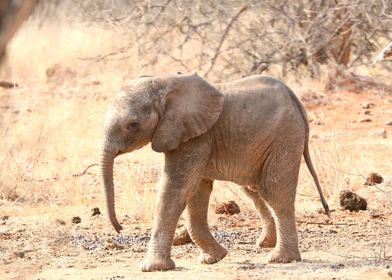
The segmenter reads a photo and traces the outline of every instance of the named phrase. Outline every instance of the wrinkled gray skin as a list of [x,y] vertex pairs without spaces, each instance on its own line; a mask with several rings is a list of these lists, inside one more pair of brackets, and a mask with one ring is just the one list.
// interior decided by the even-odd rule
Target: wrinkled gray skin
[[118,233],[122,229],[115,216],[113,182],[113,162],[117,155],[133,151],[151,142],[154,151],[166,153],[163,177],[160,184],[151,237],[146,258],[141,266],[143,271],[169,270],[176,268],[170,254],[177,221],[185,208],[187,228],[192,239],[201,248],[200,261],[209,264],[214,263],[225,257],[228,251],[216,241],[209,230],[207,219],[208,204],[214,180],[231,181],[238,184],[254,204],[261,218],[263,229],[257,243],[262,247],[275,247],[270,256],[270,262],[284,263],[301,260],[298,244],[294,207],[300,165],[302,154],[315,181],[325,209],[328,214],[328,208],[321,191],[308,151],[308,123],[304,109],[292,91],[280,81],[269,77],[254,76],[227,83],[211,85],[195,74],[148,77],[139,77],[124,88],[114,101],[106,116],[104,141],[101,165],[110,221]]

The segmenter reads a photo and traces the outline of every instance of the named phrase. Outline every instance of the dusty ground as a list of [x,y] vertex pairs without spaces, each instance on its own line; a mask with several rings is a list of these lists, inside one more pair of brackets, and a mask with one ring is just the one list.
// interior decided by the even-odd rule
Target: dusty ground
[[219,263],[212,265],[202,265],[197,262],[198,249],[192,244],[174,247],[172,254],[177,266],[176,271],[157,273],[142,273],[139,269],[149,237],[149,230],[137,225],[129,219],[124,219],[125,231],[120,235],[115,235],[109,226],[105,226],[104,217],[88,218],[79,225],[72,224],[67,218],[64,225],[61,220],[52,220],[44,215],[19,218],[14,216],[2,221],[2,230],[0,234],[2,277],[6,279],[204,279],[333,279],[388,279],[392,263],[392,245],[391,241],[392,231],[391,209],[380,211],[374,218],[366,211],[355,213],[334,211],[332,221],[328,222],[323,214],[306,215],[298,217],[298,229],[303,261],[299,263],[287,264],[267,264],[268,250],[255,248],[256,238],[260,232],[257,219],[251,214],[240,214],[228,217],[222,216],[217,222],[214,228],[215,237],[229,249],[229,255]]
[[[216,215],[212,220],[216,238],[230,250],[228,256],[219,263],[212,265],[202,265],[197,262],[198,249],[192,244],[174,247],[172,254],[177,266],[176,270],[168,272],[141,273],[139,267],[146,250],[149,234],[150,223],[145,221],[140,214],[130,213],[123,209],[118,211],[126,230],[117,236],[110,226],[105,215],[91,216],[90,209],[94,206],[102,207],[102,200],[93,198],[87,203],[75,206],[69,203],[59,204],[56,200],[51,203],[26,204],[23,200],[0,200],[0,279],[203,279],[392,279],[392,176],[391,169],[392,126],[384,123],[392,120],[392,96],[380,93],[360,93],[338,92],[327,95],[311,95],[301,94],[309,115],[312,130],[311,145],[314,152],[313,161],[317,163],[319,174],[333,212],[330,220],[317,210],[320,206],[314,187],[305,168],[302,168],[297,201],[297,216],[300,245],[303,261],[291,264],[267,264],[268,250],[256,248],[255,241],[260,231],[258,219],[246,202],[239,201],[242,212],[233,216]],[[356,191],[368,200],[369,210],[354,212],[342,211],[337,202],[338,195],[344,187]],[[384,183],[374,186],[364,186],[365,177],[370,170],[380,172],[384,178]],[[2,90],[3,104],[12,93]],[[81,216],[81,223],[75,224],[70,221],[75,216]],[[50,178],[47,186],[58,181],[55,176]],[[97,184],[96,174],[87,175]]]

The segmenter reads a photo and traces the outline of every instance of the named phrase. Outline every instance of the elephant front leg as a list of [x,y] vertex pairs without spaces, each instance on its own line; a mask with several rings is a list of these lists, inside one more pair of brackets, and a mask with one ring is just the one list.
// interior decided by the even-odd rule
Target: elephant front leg
[[241,189],[253,203],[256,210],[257,210],[261,220],[262,226],[262,231],[260,235],[257,240],[257,245],[261,248],[272,248],[276,246],[276,240],[277,238],[275,222],[271,212],[268,207],[266,202],[262,199],[258,190],[259,186],[249,187],[245,186]]
[[257,241],[257,245],[261,248],[272,248],[276,246],[277,241],[276,226],[273,218],[265,202],[260,198],[256,204],[255,205],[256,209],[258,210],[262,225],[262,232],[258,238]]
[[158,195],[158,201],[154,215],[154,219],[151,236],[148,247],[146,257],[142,264],[142,271],[146,272],[171,270],[175,268],[175,264],[170,256],[172,244],[176,226],[178,222],[179,218],[185,207],[185,200],[180,190],[176,185],[170,183],[170,180],[164,180],[160,188]]
[[146,257],[142,265],[142,271],[158,271],[175,269],[175,265],[170,256],[175,230],[180,216],[189,200],[196,192],[200,184],[202,172],[204,169],[210,154],[206,152],[206,145],[209,143],[193,141],[189,141],[176,149],[165,154],[165,164],[164,173],[158,195],[158,201],[156,207],[152,231]]
[[187,229],[189,234],[194,242],[200,247],[201,251],[199,259],[201,263],[212,264],[217,262],[225,257],[227,253],[227,249],[220,245],[215,239],[210,232],[207,220],[208,214],[209,200],[213,185],[213,181],[206,179],[202,179],[198,189],[188,202],[186,211]]

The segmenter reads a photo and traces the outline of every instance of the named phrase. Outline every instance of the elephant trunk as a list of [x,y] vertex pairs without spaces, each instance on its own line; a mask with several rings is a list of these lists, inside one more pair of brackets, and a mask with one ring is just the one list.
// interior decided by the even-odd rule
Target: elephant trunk
[[113,172],[114,158],[116,157],[116,153],[106,145],[104,144],[101,157],[101,173],[105,190],[106,196],[107,209],[111,223],[118,234],[122,230],[122,226],[119,223],[116,217],[115,210],[114,186],[113,179]]

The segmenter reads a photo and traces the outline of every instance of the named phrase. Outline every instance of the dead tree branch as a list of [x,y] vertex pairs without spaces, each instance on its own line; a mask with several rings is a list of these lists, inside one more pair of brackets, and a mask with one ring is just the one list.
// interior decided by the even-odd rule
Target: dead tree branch
[[220,53],[220,50],[231,28],[234,23],[239,17],[242,13],[248,9],[248,5],[244,5],[233,17],[229,22],[224,31],[217,47],[212,58],[210,66],[205,73],[205,76],[208,76],[209,74],[213,69],[215,65],[217,59]]

